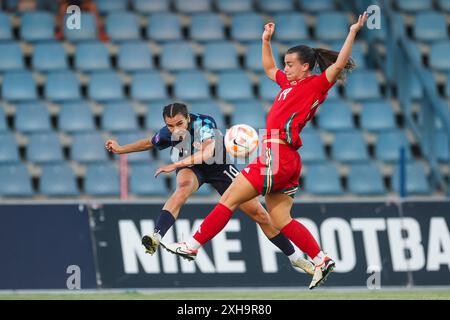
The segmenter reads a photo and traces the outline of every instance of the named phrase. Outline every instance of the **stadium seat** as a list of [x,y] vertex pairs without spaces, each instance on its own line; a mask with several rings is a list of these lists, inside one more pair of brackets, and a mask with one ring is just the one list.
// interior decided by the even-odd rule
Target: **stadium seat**
[[[427,194],[431,193],[431,188],[423,164],[418,162],[414,162],[412,163],[408,163],[406,167],[406,190],[408,194]],[[393,190],[396,192],[400,191],[400,166],[395,166],[394,172],[391,181]]]
[[6,115],[4,111],[3,107],[0,106],[0,133],[5,132],[8,130],[7,119],[6,120]]
[[56,71],[48,74],[47,79],[45,84],[45,88],[44,92],[47,99],[58,102],[68,100],[76,100],[81,98],[79,81],[76,75],[73,71]]
[[361,127],[369,131],[382,131],[394,129],[396,128],[395,117],[391,104],[386,101],[380,100],[381,101],[366,102],[362,104],[361,123]]
[[156,178],[153,176],[158,168],[157,164],[151,163],[152,164],[144,163],[138,163],[131,166],[130,185],[130,189],[131,193],[136,195],[143,196],[147,195],[160,196],[167,196],[169,190],[167,189],[166,184],[165,176],[163,175]]
[[410,13],[418,12],[432,9],[432,1],[430,0],[395,0],[396,4],[399,10],[404,11]]
[[332,158],[335,160],[347,163],[367,162],[369,159],[368,151],[366,143],[360,131],[350,131],[346,132],[336,132],[332,148]]
[[[244,65],[245,67],[254,71],[263,71],[262,60],[262,56],[261,41],[252,43],[247,46],[247,50],[244,57]],[[277,65],[280,61],[280,57],[277,45],[272,44],[272,53]]]
[[96,197],[102,197],[117,196],[120,194],[119,181],[119,177],[117,168],[110,162],[103,162],[105,163],[89,164],[87,167],[85,178],[85,184],[84,189],[85,193],[91,196]]
[[138,72],[133,75],[132,79],[130,92],[132,98],[140,101],[146,101],[168,99],[167,91],[164,79],[158,71],[147,71],[145,72]]
[[30,71],[9,71],[4,74],[2,86],[2,95],[3,99],[13,101],[18,101],[33,100],[37,99],[36,83]]
[[174,0],[175,9],[181,13],[191,14],[193,13],[204,12],[208,12],[212,9],[210,0]]
[[9,16],[5,13],[0,11],[0,39],[1,41],[8,40],[12,39],[12,33],[11,20]]
[[15,129],[21,132],[27,133],[32,132],[47,131],[51,130],[50,115],[48,109],[40,102],[35,101],[33,102],[29,102],[18,104],[16,107],[16,111],[14,119],[15,121]]
[[62,43],[58,42],[48,42],[44,43],[37,43],[33,50],[32,61],[33,68],[40,71],[51,71],[64,69],[68,69],[68,65],[67,60],[66,53]]
[[162,46],[161,63],[161,67],[170,71],[178,71],[191,69],[195,69],[196,65],[194,52],[190,44],[186,42],[175,42],[167,43]]
[[449,74],[448,72],[447,77],[444,90],[445,92],[445,94],[447,98],[450,98],[450,72]]
[[448,58],[448,52],[450,52],[450,41],[446,41],[438,42],[431,45],[429,56],[429,61],[430,67],[436,70],[441,71],[450,71],[450,61]]
[[176,76],[176,80],[174,84],[174,96],[179,100],[184,101],[201,100],[210,99],[209,85],[206,76],[200,71],[181,71]]
[[169,1],[165,0],[154,0],[150,1],[146,0],[132,0],[132,5],[135,10],[136,11],[143,14],[149,14],[157,12],[164,12],[169,11],[169,5],[170,5]]
[[348,188],[351,193],[362,196],[379,195],[385,194],[386,192],[382,175],[379,168],[376,164],[368,162],[364,164],[354,164],[350,166],[348,177]]
[[123,43],[120,48],[118,54],[118,67],[123,70],[127,72],[131,72],[144,70],[153,68],[153,62],[151,50],[149,46],[146,42],[141,41],[137,42],[131,42]]
[[[170,148],[166,148],[168,149],[161,150],[157,150],[157,157],[161,162],[165,164],[169,164],[174,162],[171,157],[172,153],[173,150]],[[177,160],[177,158],[175,154],[174,156],[175,158],[173,159]]]
[[104,43],[95,41],[96,42],[84,42],[77,45],[75,55],[75,64],[76,68],[82,71],[93,71],[109,69],[111,66],[110,59],[107,47]]
[[105,142],[101,135],[95,131],[93,132],[78,132],[73,134],[73,138],[71,146],[71,160],[77,161],[83,163],[98,162],[107,160],[107,152],[104,146]]
[[[216,191],[211,185],[207,184],[203,183],[198,190],[194,193],[193,194],[194,197],[208,196],[209,197],[213,196],[216,192]],[[175,175],[174,177],[176,177]]]
[[264,22],[261,16],[256,13],[251,12],[249,13],[239,13],[232,15],[231,30],[231,35],[232,39],[243,42],[248,41],[260,41],[263,28],[264,28]]
[[[353,46],[351,56],[355,63],[358,70],[363,69],[367,67],[365,55],[361,42],[356,42]],[[335,41],[337,42],[333,42],[331,46],[330,45],[331,50],[337,51],[339,52],[342,47],[343,43],[342,41]]]
[[291,13],[283,13],[275,15],[276,29],[277,29],[274,35],[274,39],[282,42],[287,41],[297,41],[309,38],[308,29],[304,15],[300,13],[293,12]]
[[28,136],[27,153],[27,160],[39,164],[45,163],[60,162],[64,160],[63,155],[62,146],[56,133],[54,132],[47,132],[45,133],[34,133]]
[[79,196],[79,192],[77,184],[75,175],[73,171],[70,166],[66,163],[59,163],[57,164],[47,164],[42,166],[42,172],[39,183],[39,187],[40,193],[46,196],[51,197],[64,197]]
[[253,11],[253,7],[252,0],[216,0],[216,5],[220,12],[226,13],[227,14],[231,14],[241,12],[249,12]]
[[339,40],[343,39],[347,36],[348,30],[348,21],[347,17],[344,13],[340,12],[332,12],[324,12],[318,13],[316,25],[315,30],[315,35],[319,40],[328,41]]
[[347,82],[345,86],[345,90],[347,98],[357,100],[361,100],[380,99],[381,95],[379,83],[376,72],[372,70],[362,70],[353,72],[348,76]]
[[20,35],[23,40],[33,42],[33,41],[54,40],[55,33],[54,32],[54,23],[55,17],[49,12],[41,11],[37,11],[31,12],[32,11],[23,13],[21,18],[20,31]]
[[[156,104],[157,103],[153,104],[150,104],[150,105],[145,116],[145,128],[151,131],[156,133],[158,131],[163,127],[166,125],[162,116],[163,106],[167,104],[164,103]],[[172,102],[167,102],[170,103]]]
[[192,16],[191,20],[190,31],[190,38],[196,41],[207,41],[220,40],[224,39],[224,25],[219,15],[212,13],[200,13]]
[[400,157],[400,148],[405,146],[405,154],[407,159],[411,159],[411,154],[409,146],[409,142],[406,135],[404,131],[398,130],[389,131],[378,133],[378,138],[375,147],[375,154],[377,159],[387,162],[397,162]]
[[299,150],[301,157],[303,163],[308,164],[313,164],[322,162],[326,160],[324,145],[323,141],[319,133],[313,129],[304,131],[304,129],[301,134],[302,146]]
[[95,129],[94,118],[90,106],[84,101],[74,101],[70,102],[63,102],[60,108],[59,119],[59,129],[65,132],[70,133],[84,131],[91,131]]
[[417,13],[413,27],[415,40],[424,41],[432,41],[443,40],[448,39],[447,29],[447,25],[445,15],[439,12],[430,11],[428,12],[421,12]]
[[134,110],[130,104],[126,101],[115,101],[106,103],[102,116],[101,121],[101,126],[103,130],[114,132],[120,132],[138,130],[137,118]]
[[[117,141],[121,145],[129,144],[143,139],[151,139],[152,136],[144,132],[139,131],[135,131],[122,133],[118,133],[116,137]],[[127,154],[127,158],[128,162],[132,163],[145,161],[147,166],[149,160],[154,160],[153,155],[151,151],[144,151],[140,152],[136,152]],[[115,153],[114,158],[119,161],[119,155]]]
[[219,79],[217,87],[217,96],[221,99],[232,101],[249,99],[253,99],[252,85],[248,76],[244,71],[227,71],[219,74]]
[[343,192],[340,180],[339,174],[335,165],[330,163],[323,164],[312,164],[308,166],[304,182],[305,191],[317,195],[339,195]]
[[137,16],[133,12],[112,12],[106,17],[106,21],[105,23],[106,27],[106,31],[111,40],[116,41],[135,40],[140,39],[139,24]]
[[341,100],[332,100],[330,101],[326,101],[320,106],[316,116],[318,119],[318,124],[319,128],[332,131],[339,131],[352,129],[354,128],[352,111],[350,106],[346,103]]
[[0,72],[15,70],[19,70],[24,68],[24,60],[22,50],[20,46],[17,42],[0,42]]
[[148,38],[159,42],[166,41],[170,41],[181,40],[182,38],[181,24],[179,16],[173,13],[169,12],[163,12],[161,13],[153,14],[150,18],[147,27],[147,34]]
[[443,11],[450,12],[450,0],[438,0],[437,3],[438,7]]
[[8,163],[12,163],[19,162],[20,160],[18,150],[18,146],[16,140],[14,136],[11,132],[7,131],[3,132],[0,132],[0,164]]
[[275,1],[271,0],[257,0],[256,2],[258,7],[261,11],[269,13],[286,12],[293,11],[294,9],[294,0],[279,0]]
[[218,129],[220,129],[222,133],[224,132],[226,127],[223,113],[220,107],[215,100],[206,100],[202,101],[193,101],[188,107],[191,113],[195,113],[212,116],[216,122]]
[[264,73],[259,76],[259,86],[258,84],[259,96],[260,98],[269,102],[272,103],[280,91],[281,90],[277,83],[276,83],[267,77],[265,73]]
[[5,197],[30,197],[34,195],[34,192],[31,185],[31,177],[26,166],[20,162],[16,164],[10,164],[0,165],[0,175],[3,179],[0,179],[0,196]]
[[95,2],[97,6],[98,11],[102,14],[106,14],[111,12],[114,11],[122,11],[127,10],[128,0],[96,0]]
[[213,42],[205,44],[205,49],[203,55],[203,64],[204,68],[213,71],[220,71],[239,68],[238,56],[237,51],[235,45],[227,41],[221,42]]
[[329,101],[337,99],[341,99],[338,88],[338,84],[335,84],[328,92],[327,101]]
[[436,135],[436,137],[434,141],[434,147],[437,154],[437,158],[439,162],[446,163],[448,163],[450,159],[449,146],[449,140],[444,131],[438,131]]
[[266,114],[261,103],[257,101],[244,101],[242,102],[236,102],[234,105],[234,111],[231,117],[231,125],[242,124],[246,124],[252,127],[257,130],[265,128],[266,120]]
[[90,80],[88,87],[88,96],[92,99],[97,101],[118,100],[123,99],[124,96],[121,77],[114,71],[100,71],[91,75]]
[[305,11],[313,13],[332,11],[335,9],[335,5],[334,0],[317,0],[313,1],[305,0],[299,0],[300,8]]
[[[64,28],[64,33],[65,37],[68,41],[75,42],[90,40],[96,40],[98,35],[95,17],[92,12],[81,11],[80,26],[84,26],[77,29],[69,29],[65,19]],[[67,20],[68,15],[66,15]]]

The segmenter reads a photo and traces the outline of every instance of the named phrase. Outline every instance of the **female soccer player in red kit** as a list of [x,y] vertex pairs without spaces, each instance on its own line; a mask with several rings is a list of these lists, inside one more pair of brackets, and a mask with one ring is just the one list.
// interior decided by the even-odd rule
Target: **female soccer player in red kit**
[[[264,195],[267,207],[274,226],[279,230],[315,262],[315,272],[309,288],[313,289],[321,284],[335,267],[334,261],[322,252],[317,242],[307,229],[290,215],[294,195],[298,188],[301,166],[301,160],[297,150],[302,144],[299,134],[308,121],[313,117],[319,105],[326,99],[328,90],[335,84],[336,80],[344,78],[345,72],[355,67],[350,55],[357,32],[362,28],[368,17],[365,11],[351,27],[348,35],[339,53],[332,51],[300,45],[289,49],[286,54],[284,72],[278,69],[273,58],[270,41],[275,29],[275,23],[266,23],[262,38],[262,62],[266,75],[280,86],[281,90],[275,99],[267,117],[266,126],[267,133],[263,139],[263,153],[245,168],[225,192],[217,205],[205,219],[193,237],[185,242],[164,245],[166,249],[181,256],[195,258],[199,248],[221,231],[230,219],[234,210],[241,204],[259,195]],[[312,75],[316,63],[323,73],[319,75]]]

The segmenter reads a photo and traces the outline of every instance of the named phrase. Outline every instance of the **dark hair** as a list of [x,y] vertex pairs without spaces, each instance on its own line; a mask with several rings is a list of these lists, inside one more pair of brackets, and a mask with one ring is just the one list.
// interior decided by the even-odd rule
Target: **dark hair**
[[[331,65],[336,62],[339,52],[334,51],[321,48],[312,48],[308,46],[304,45],[298,45],[300,46],[295,46],[287,50],[286,54],[297,53],[299,60],[303,63],[309,63],[309,70],[313,70],[316,65],[317,64],[322,73],[325,70]],[[338,80],[344,80],[348,72],[352,70],[356,67],[354,60],[350,57],[347,62],[342,73],[338,76]]]
[[188,110],[186,105],[181,103],[171,103],[173,104],[166,105],[163,110],[163,118],[165,119],[166,117],[171,118],[175,117],[177,114],[181,114],[186,118],[188,118]]

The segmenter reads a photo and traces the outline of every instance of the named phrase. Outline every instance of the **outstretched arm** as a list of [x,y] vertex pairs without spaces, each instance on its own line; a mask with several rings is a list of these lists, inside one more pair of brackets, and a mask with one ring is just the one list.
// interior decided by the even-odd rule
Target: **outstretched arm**
[[262,36],[262,63],[264,70],[266,74],[271,80],[276,81],[276,73],[278,69],[272,53],[272,50],[270,42],[272,36],[275,30],[275,23],[271,22],[265,25],[265,29]]
[[351,54],[353,42],[354,42],[357,32],[362,28],[367,20],[368,16],[367,12],[365,12],[361,15],[359,15],[358,21],[350,27],[349,33],[341,49],[337,58],[336,62],[330,66],[326,70],[326,74],[327,80],[331,83],[336,81],[340,73],[345,67]]
[[105,148],[109,151],[118,154],[122,154],[127,153],[144,151],[149,150],[153,148],[153,145],[150,139],[142,139],[130,144],[125,145],[121,146],[114,140],[108,140],[105,145]]

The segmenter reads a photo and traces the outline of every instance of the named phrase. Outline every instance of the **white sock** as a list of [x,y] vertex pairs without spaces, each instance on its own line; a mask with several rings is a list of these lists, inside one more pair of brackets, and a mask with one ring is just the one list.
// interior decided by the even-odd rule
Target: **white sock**
[[289,255],[288,257],[291,263],[295,262],[296,261],[300,258],[301,258],[301,253],[298,249],[294,247],[295,250],[293,254]]
[[325,257],[325,255],[321,250],[317,255],[317,256],[313,258],[313,261],[315,265],[320,265],[323,261]]
[[187,242],[187,243],[189,246],[189,247],[194,249],[197,250],[202,246],[195,238],[191,237],[190,238]]

